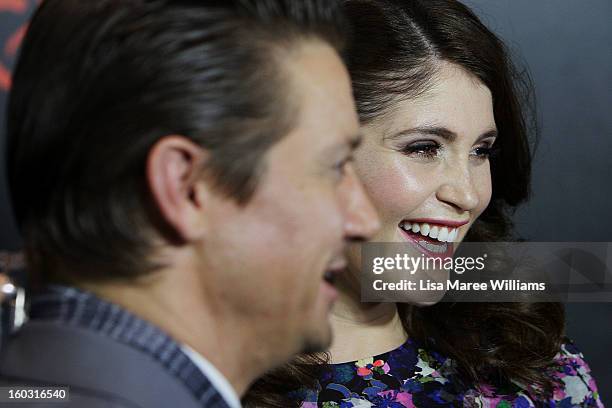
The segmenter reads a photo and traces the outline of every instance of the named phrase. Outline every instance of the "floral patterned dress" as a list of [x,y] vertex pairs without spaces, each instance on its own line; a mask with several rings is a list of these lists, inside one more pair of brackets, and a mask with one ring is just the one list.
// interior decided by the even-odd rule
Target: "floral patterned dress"
[[453,368],[451,360],[433,352],[428,352],[409,339],[405,344],[392,351],[363,360],[326,366],[319,380],[317,389],[303,389],[290,396],[301,402],[301,408],[358,408],[455,407],[459,406],[472,407],[498,408],[515,407],[525,408],[530,407],[603,407],[595,382],[589,374],[590,370],[582,355],[572,343],[565,343],[556,358],[552,374],[558,381],[553,398],[547,401],[533,399],[527,390],[514,384],[504,389],[482,385],[469,388],[463,387],[459,378]]

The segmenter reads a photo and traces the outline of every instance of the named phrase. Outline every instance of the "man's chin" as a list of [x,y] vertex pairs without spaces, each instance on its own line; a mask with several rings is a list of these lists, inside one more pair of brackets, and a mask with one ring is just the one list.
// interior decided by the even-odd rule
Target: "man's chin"
[[328,323],[327,326],[318,330],[317,333],[312,333],[306,337],[303,343],[302,348],[302,353],[317,353],[327,351],[331,345],[333,337],[331,327]]

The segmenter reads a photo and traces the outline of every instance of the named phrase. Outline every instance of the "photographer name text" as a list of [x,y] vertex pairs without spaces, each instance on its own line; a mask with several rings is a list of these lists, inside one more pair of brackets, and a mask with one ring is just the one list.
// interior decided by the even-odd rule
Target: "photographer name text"
[[457,291],[486,291],[490,290],[497,291],[546,291],[546,283],[542,282],[525,282],[518,280],[507,279],[499,280],[490,280],[487,282],[462,282],[458,280],[447,280],[444,282],[439,282],[427,279],[414,281],[405,279],[397,282],[385,282],[382,280],[377,280],[373,281],[373,289],[377,291],[446,291],[454,290]]

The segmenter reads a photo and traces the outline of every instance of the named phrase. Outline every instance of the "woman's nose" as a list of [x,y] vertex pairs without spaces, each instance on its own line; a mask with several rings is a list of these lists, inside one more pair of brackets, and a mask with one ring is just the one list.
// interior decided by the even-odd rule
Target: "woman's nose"
[[436,194],[438,199],[454,207],[463,211],[470,211],[477,207],[479,203],[479,198],[474,178],[471,173],[468,165],[463,166],[455,164],[449,164],[447,174],[443,181],[439,187]]

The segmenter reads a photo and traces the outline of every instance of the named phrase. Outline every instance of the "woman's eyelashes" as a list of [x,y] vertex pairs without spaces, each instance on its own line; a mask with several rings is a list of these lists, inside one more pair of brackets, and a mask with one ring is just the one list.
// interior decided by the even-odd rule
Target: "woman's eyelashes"
[[495,151],[493,146],[489,145],[482,145],[473,149],[471,155],[476,158],[480,160],[485,160],[491,158]]
[[483,160],[485,159],[489,159],[497,154],[498,150],[498,146],[495,143],[495,139],[490,141],[483,141],[477,146],[473,149],[472,155],[479,159]]
[[436,157],[440,152],[442,148],[442,145],[435,141],[416,141],[418,142],[413,142],[401,148],[402,153],[411,156],[428,159],[432,159]]
[[[421,141],[415,141],[403,146],[399,149],[402,153],[410,157],[426,159],[434,159],[442,155],[447,147],[443,144],[433,140],[425,140]],[[486,160],[495,155],[497,149],[493,141],[482,142],[470,151],[469,156],[481,160]]]

